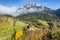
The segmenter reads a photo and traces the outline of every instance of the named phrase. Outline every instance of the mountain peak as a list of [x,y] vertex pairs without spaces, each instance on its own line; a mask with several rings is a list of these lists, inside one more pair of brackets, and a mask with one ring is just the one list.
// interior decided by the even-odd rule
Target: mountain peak
[[17,12],[18,14],[22,14],[25,13],[23,14],[34,12],[43,12],[41,11],[46,12],[51,12],[53,10],[49,8],[41,5],[42,4],[33,3],[31,4],[27,4],[23,6],[18,9],[17,8]]
[[28,8],[28,9],[32,7],[41,7],[42,5],[35,3],[31,3],[33,4],[27,4],[21,7],[22,8]]

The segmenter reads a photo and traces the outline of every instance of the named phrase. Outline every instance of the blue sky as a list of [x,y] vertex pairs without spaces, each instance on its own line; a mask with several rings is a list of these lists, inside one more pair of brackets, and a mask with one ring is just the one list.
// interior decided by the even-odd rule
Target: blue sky
[[0,4],[5,6],[10,7],[14,6],[18,8],[23,5],[33,3],[38,3],[48,7],[53,9],[57,9],[60,8],[60,0],[0,0]]

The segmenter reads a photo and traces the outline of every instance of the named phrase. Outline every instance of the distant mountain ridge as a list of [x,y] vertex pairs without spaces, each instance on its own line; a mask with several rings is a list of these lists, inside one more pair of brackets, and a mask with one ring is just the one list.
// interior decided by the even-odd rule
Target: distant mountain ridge
[[60,17],[60,9],[58,9],[54,11],[54,14],[59,17]]
[[43,12],[41,11],[46,12],[52,12],[53,10],[53,9],[43,6],[39,4],[34,3],[32,4],[27,4],[17,9],[17,13],[25,13],[36,12]]

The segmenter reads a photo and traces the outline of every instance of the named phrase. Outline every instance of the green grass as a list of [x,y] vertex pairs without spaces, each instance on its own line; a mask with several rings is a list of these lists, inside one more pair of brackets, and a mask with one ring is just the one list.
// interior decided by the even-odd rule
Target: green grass
[[[1,20],[0,20],[0,38],[3,38],[3,37],[8,36],[14,33],[14,28],[15,30],[19,30],[19,29],[28,25],[22,22],[17,19],[17,20],[13,18],[9,17],[8,20],[7,20],[7,17],[0,17]],[[14,21],[13,20],[16,20],[15,26],[13,26],[13,23]],[[7,20],[7,21],[6,20]]]
[[38,22],[42,23],[41,24],[45,26],[50,26],[47,24],[48,22],[42,20],[38,20]]

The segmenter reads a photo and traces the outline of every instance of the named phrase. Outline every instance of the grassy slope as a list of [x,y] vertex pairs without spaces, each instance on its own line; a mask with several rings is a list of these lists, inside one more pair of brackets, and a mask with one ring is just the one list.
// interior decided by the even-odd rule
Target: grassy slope
[[50,26],[48,24],[48,22],[42,20],[38,20],[38,23],[39,21],[42,25],[46,26]]
[[26,20],[30,21],[34,19],[41,19],[47,21],[55,21],[57,17],[55,15],[48,13],[39,12],[37,13],[30,13],[22,15],[17,16],[18,19],[19,17],[22,21],[22,19],[28,21]]
[[[7,21],[7,17],[3,17],[5,16],[1,17],[0,18],[0,38],[3,37],[10,35],[14,32],[14,29],[18,30],[19,29],[26,26],[28,24],[26,24],[22,22],[17,19],[17,20],[13,18],[9,17]],[[16,20],[15,26],[13,26],[14,20]]]

